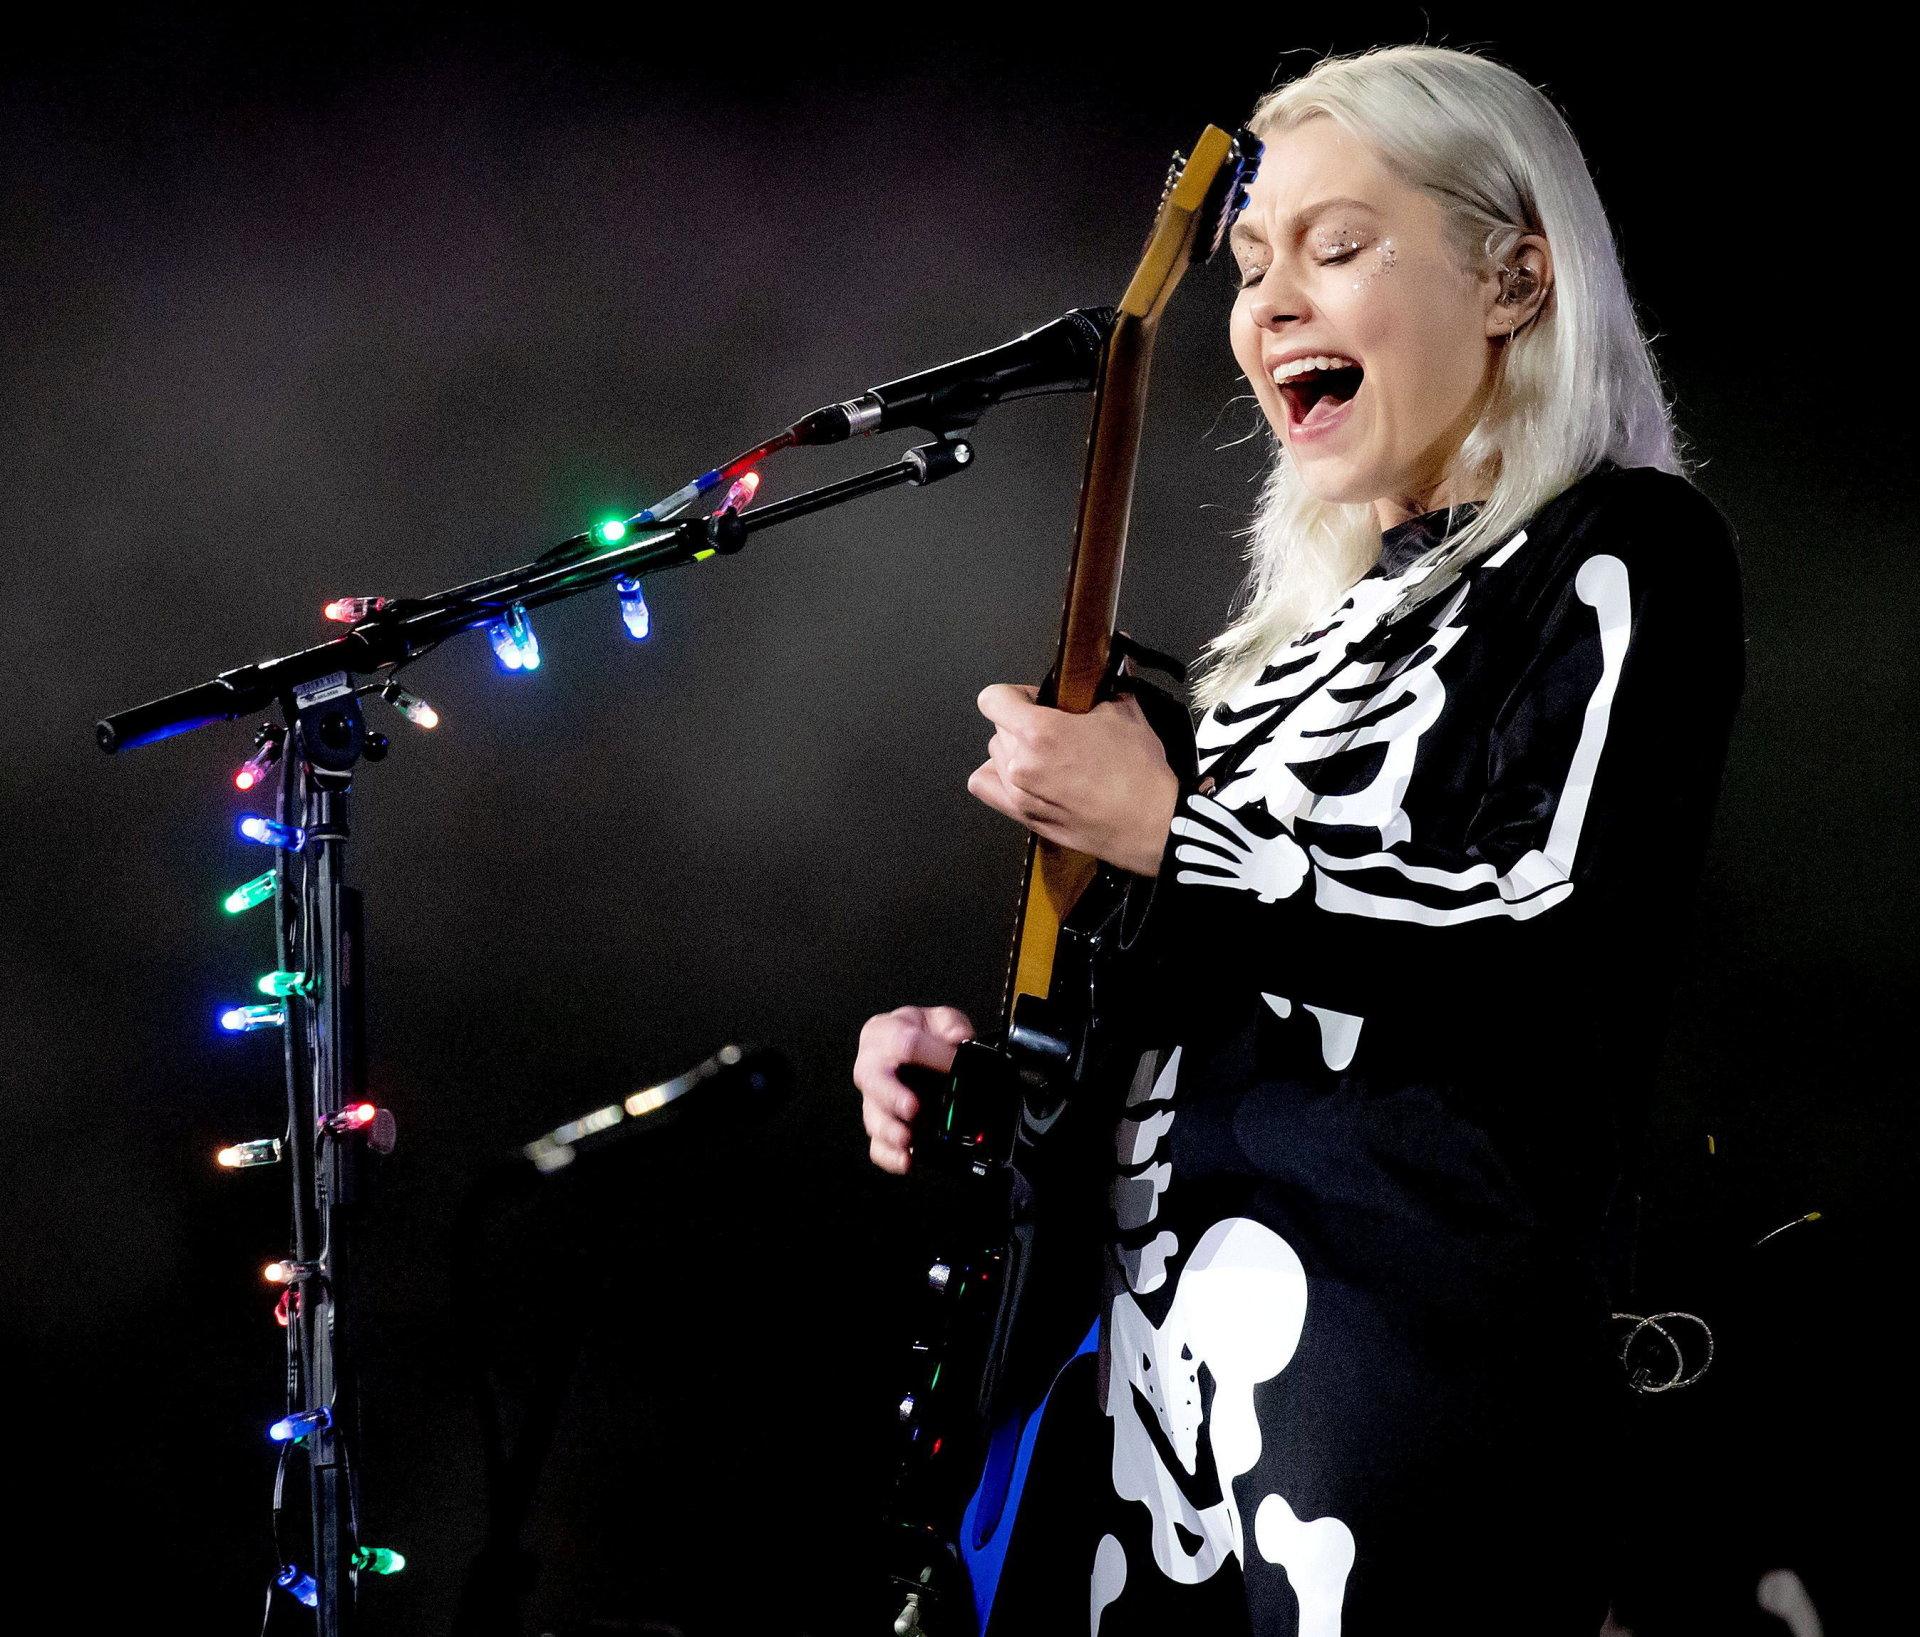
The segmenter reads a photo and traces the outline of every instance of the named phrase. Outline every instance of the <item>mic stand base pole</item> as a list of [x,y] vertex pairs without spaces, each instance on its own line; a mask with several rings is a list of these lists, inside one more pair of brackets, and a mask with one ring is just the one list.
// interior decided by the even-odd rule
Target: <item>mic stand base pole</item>
[[364,1076],[360,895],[342,883],[352,771],[363,749],[365,733],[353,694],[316,688],[283,701],[290,744],[281,789],[282,820],[305,830],[300,849],[278,855],[280,970],[303,975],[305,990],[285,997],[294,1258],[317,1269],[301,1282],[290,1325],[292,1412],[325,1412],[322,1422],[299,1441],[308,1465],[311,1512],[311,1558],[317,1637],[346,1637],[354,1628],[356,1583],[350,1557],[357,1540],[357,1513],[350,1453],[359,1418],[348,1364],[350,1331],[343,1315],[351,1271],[344,1229],[353,1194],[357,1138],[341,1128],[336,1116],[359,1099]]

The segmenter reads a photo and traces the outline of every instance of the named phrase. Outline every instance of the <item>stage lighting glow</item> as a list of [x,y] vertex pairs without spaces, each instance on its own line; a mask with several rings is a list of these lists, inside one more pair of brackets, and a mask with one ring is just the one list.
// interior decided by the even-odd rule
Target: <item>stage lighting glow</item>
[[269,870],[243,884],[228,895],[224,901],[224,910],[230,914],[238,914],[272,897],[276,889],[276,876],[274,871]]
[[619,576],[613,582],[620,599],[622,618],[629,636],[636,641],[647,639],[650,629],[650,615],[639,580],[630,576]]
[[255,1004],[227,1009],[219,1015],[220,1028],[228,1032],[240,1033],[284,1026],[286,1020],[284,1009],[276,1005]]

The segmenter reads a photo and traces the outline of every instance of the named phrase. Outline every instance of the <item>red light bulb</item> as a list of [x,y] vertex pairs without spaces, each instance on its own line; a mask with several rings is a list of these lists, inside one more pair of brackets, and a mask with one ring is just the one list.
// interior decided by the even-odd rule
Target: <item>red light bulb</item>
[[238,790],[245,792],[260,784],[280,757],[284,738],[283,730],[269,723],[263,725],[255,740],[253,753],[234,774],[233,783]]

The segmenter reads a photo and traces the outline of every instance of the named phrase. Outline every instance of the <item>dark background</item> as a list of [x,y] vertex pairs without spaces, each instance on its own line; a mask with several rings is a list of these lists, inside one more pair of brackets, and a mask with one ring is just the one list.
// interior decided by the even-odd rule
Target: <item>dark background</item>
[[[1708,492],[1744,543],[1751,666],[1652,1132],[1639,1300],[1709,1316],[1720,1353],[1700,1387],[1641,1406],[1618,1615],[1640,1632],[1784,1630],[1748,1612],[1760,1570],[1796,1568],[1836,1631],[1875,1629],[1878,1484],[1898,1471],[1883,1324],[1911,1122],[1888,1061],[1911,1013],[1908,709],[1913,692],[1904,382],[1882,344],[1907,294],[1868,40],[1830,10],[1820,43],[1675,36],[1671,9],[1560,28],[1450,7],[1379,6],[1044,23],[974,14],[948,35],[895,13],[866,25],[631,22],[293,7],[273,19],[91,10],[14,36],[0,100],[4,298],[5,926],[0,938],[0,1358],[9,1377],[12,1545],[101,1629],[135,1629],[157,1602],[223,1632],[259,1621],[282,1344],[258,1265],[284,1250],[284,1172],[216,1173],[214,1148],[281,1125],[277,1049],[212,1027],[269,960],[264,921],[221,915],[219,897],[263,860],[231,837],[242,723],[107,759],[91,743],[95,717],[324,635],[319,606],[339,592],[421,593],[514,561],[612,510],[629,511],[812,406],[1119,295],[1175,149],[1327,51],[1417,40],[1487,49],[1550,92],[1582,138]],[[655,638],[628,644],[609,596],[545,612],[541,672],[506,678],[476,641],[454,642],[411,674],[446,719],[361,775],[350,870],[369,895],[373,1089],[402,1132],[366,1226],[359,1302],[366,1532],[413,1559],[366,1600],[368,1630],[444,1632],[483,1520],[475,1414],[458,1372],[470,1329],[517,1369],[567,1291],[584,1289],[591,1321],[526,1537],[541,1563],[526,1630],[859,1631],[900,1303],[927,1217],[924,1191],[871,1170],[848,1073],[860,1021],[906,999],[991,1009],[1021,840],[963,790],[988,736],[973,695],[1045,668],[1070,534],[1086,401],[1010,405],[982,427],[976,472],[932,491],[897,490],[759,538],[745,556],[654,582]],[[1263,443],[1225,342],[1230,271],[1194,273],[1163,326],[1135,518],[1124,622],[1186,654],[1224,621]],[[591,1207],[499,1218],[479,1240],[491,1294],[456,1314],[454,1211],[479,1176],[538,1130],[686,1066],[732,1038],[778,1043],[800,1070],[785,1111],[675,1155],[625,1154]],[[887,439],[770,464],[769,498],[898,452]],[[1762,1233],[1812,1209],[1824,1217],[1753,1251]]]

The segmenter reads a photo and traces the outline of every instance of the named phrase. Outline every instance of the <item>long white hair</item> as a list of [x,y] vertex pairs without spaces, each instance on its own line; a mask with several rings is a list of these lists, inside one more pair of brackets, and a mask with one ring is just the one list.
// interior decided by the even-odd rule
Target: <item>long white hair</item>
[[[1513,70],[1475,53],[1410,44],[1323,60],[1305,75],[1264,95],[1248,119],[1255,134],[1265,139],[1315,117],[1330,117],[1372,150],[1389,172],[1432,197],[1445,213],[1449,241],[1467,271],[1502,265],[1523,233],[1542,234],[1552,249],[1551,288],[1534,318],[1503,342],[1496,386],[1448,472],[1488,498],[1448,542],[1463,563],[1493,546],[1604,459],[1688,475],[1673,427],[1669,398],[1637,319],[1608,220],[1574,134],[1550,100]],[[1323,503],[1304,488],[1279,438],[1266,428],[1274,453],[1252,521],[1243,531],[1251,571],[1230,624],[1203,649],[1193,690],[1194,704],[1207,710],[1262,668],[1275,648],[1304,629],[1378,560],[1381,530],[1372,503]]]

